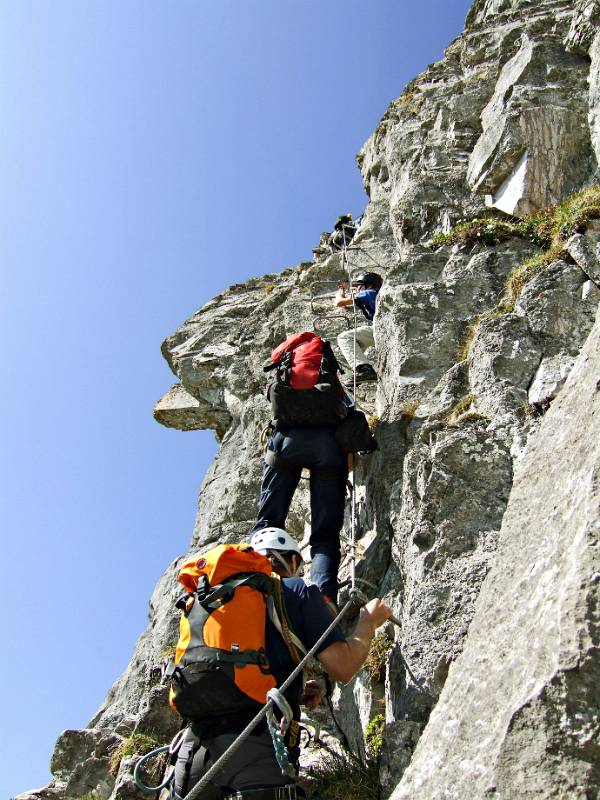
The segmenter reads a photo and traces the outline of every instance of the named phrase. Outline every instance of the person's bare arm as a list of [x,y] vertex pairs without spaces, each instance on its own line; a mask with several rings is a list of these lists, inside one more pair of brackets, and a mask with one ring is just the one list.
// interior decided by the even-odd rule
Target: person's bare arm
[[362,666],[368,654],[371,642],[377,629],[388,619],[392,612],[380,599],[376,598],[367,603],[361,610],[359,620],[354,631],[348,639],[342,642],[336,642],[318,654],[318,658],[332,678],[341,682],[348,682]]
[[339,283],[337,292],[334,299],[334,304],[338,307],[344,307],[351,306],[353,302],[352,298],[347,296],[346,292],[347,290],[347,283]]

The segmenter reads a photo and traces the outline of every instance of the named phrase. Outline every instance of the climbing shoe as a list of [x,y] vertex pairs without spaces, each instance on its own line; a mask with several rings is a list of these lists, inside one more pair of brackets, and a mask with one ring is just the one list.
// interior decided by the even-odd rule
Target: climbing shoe
[[[377,380],[377,374],[373,367],[369,364],[365,363],[357,366],[355,374],[356,384],[359,384],[367,382],[372,382]],[[351,378],[346,385],[349,386],[353,385],[355,379]]]

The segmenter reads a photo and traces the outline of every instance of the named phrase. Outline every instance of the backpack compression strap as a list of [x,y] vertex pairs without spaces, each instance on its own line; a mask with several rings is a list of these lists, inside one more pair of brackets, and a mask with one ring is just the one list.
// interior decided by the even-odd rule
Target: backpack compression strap
[[298,664],[303,656],[308,650],[293,631],[291,627],[284,600],[282,586],[280,577],[274,572],[272,576],[273,584],[273,593],[267,600],[267,611],[272,622],[282,637],[288,649],[291,658],[294,664]]

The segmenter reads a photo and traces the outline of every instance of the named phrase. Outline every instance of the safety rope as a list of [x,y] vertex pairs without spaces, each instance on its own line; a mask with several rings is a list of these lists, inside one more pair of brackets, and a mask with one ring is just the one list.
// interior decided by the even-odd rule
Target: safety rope
[[[350,516],[350,569],[351,591],[356,590],[356,562],[357,558],[356,541],[356,491],[354,470],[355,462],[354,454],[350,454],[349,459],[349,471],[351,511]],[[357,307],[350,266],[347,251],[346,229],[342,225],[342,244],[341,255],[342,265],[348,276],[348,286],[352,302],[353,322],[353,362],[352,366],[353,376],[353,399],[356,403],[357,372],[356,356],[357,340],[356,331],[358,324]]]
[[[266,704],[247,725],[230,747],[217,759],[200,780],[182,800],[196,800],[211,781],[215,774],[221,770],[237,752],[258,724],[262,721],[273,706],[273,702],[270,698]],[[310,657],[314,656],[319,648],[340,621],[352,607],[360,607],[362,601],[352,592],[350,597],[343,608],[279,688],[279,692],[284,693],[300,674]]]

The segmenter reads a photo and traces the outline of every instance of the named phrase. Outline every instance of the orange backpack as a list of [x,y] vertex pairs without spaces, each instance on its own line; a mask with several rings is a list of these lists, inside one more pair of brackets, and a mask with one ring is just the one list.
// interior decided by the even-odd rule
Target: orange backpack
[[188,592],[175,604],[183,612],[180,621],[180,634],[174,661],[166,672],[171,678],[170,705],[185,718],[195,721],[207,721],[229,715],[253,712],[266,702],[267,691],[278,685],[270,670],[265,648],[265,635],[267,599],[274,591],[271,563],[268,558],[243,545],[219,545],[208,552],[184,562],[177,579]]

